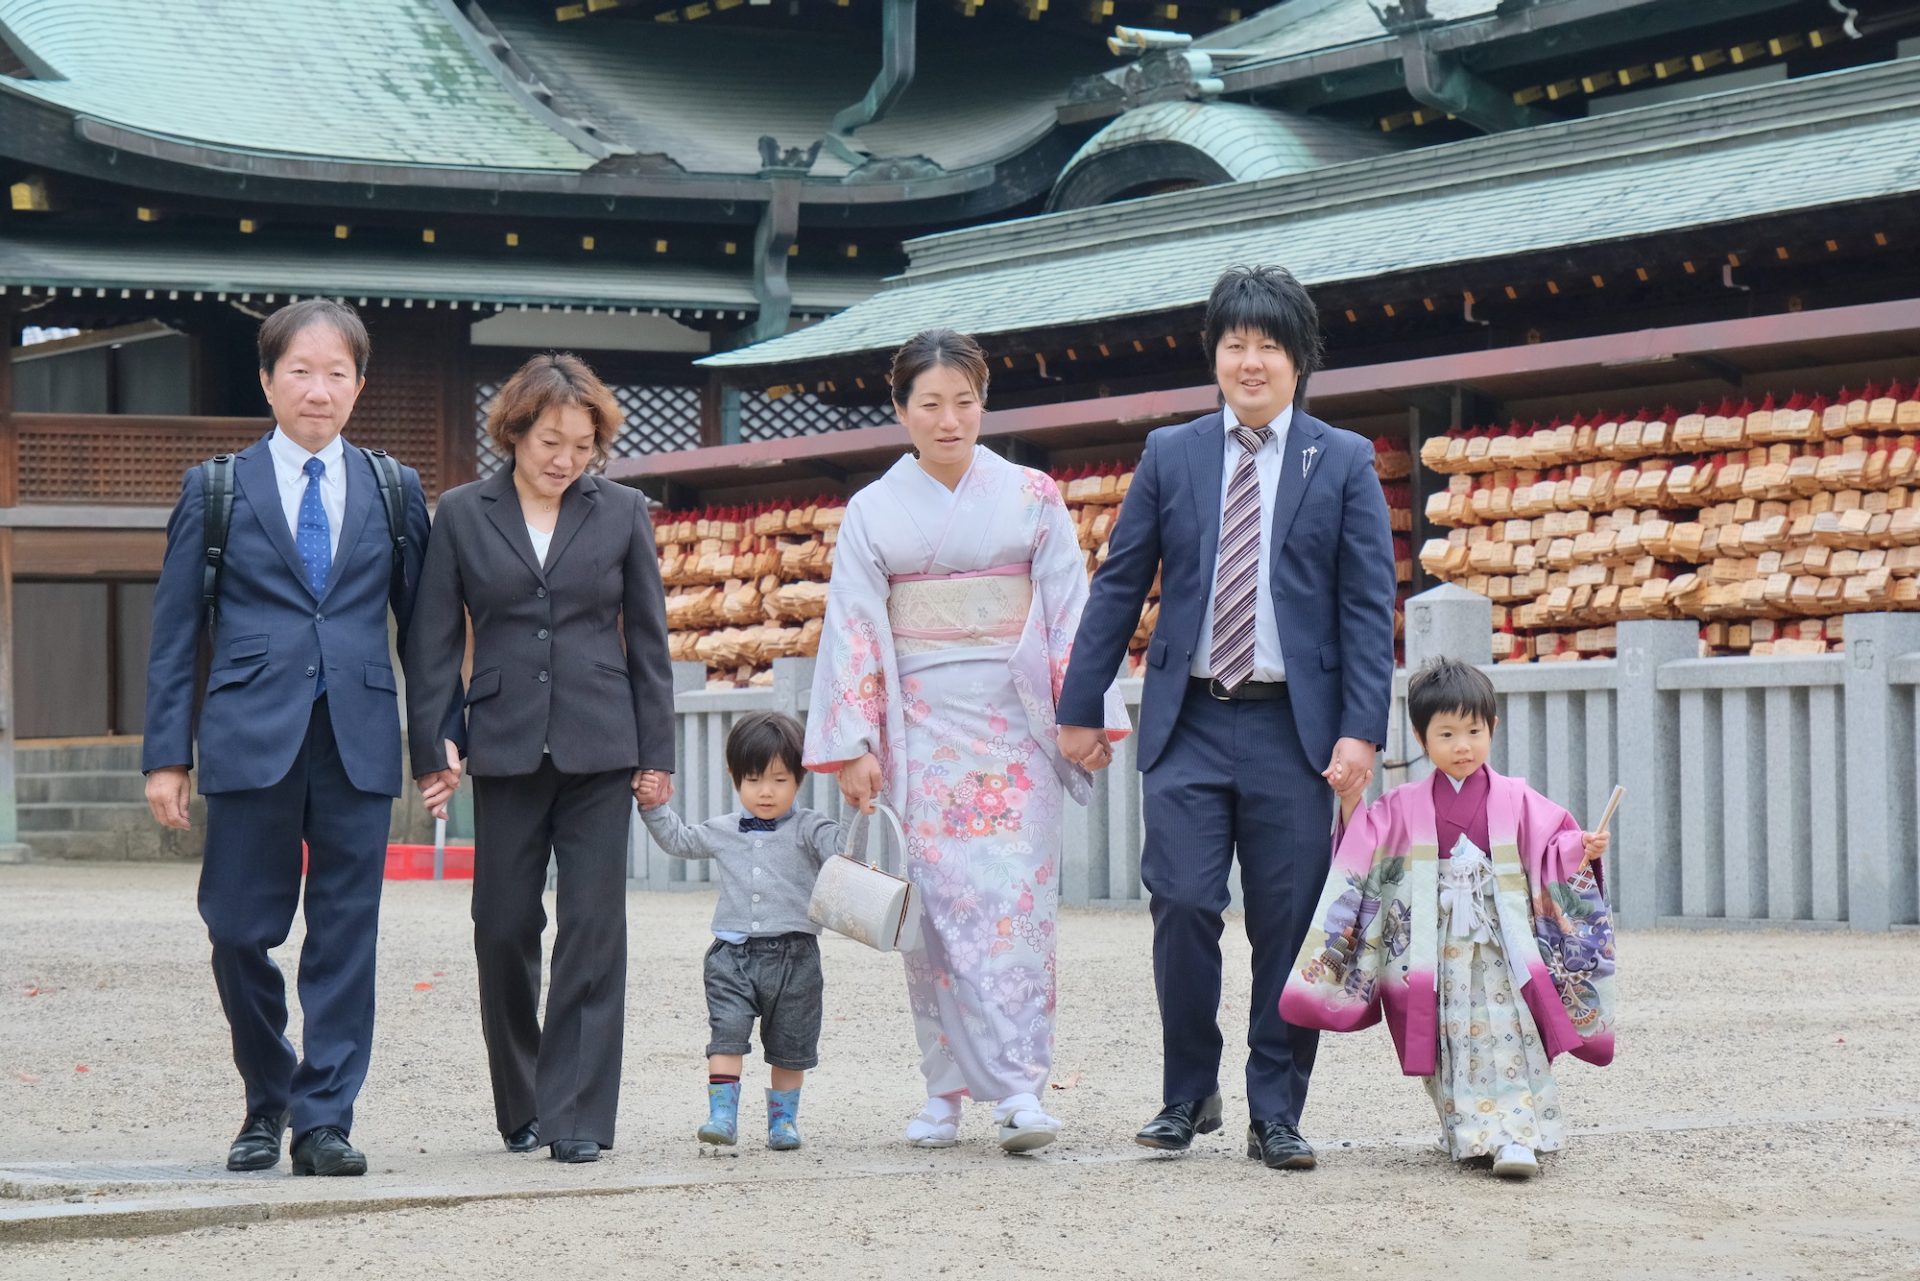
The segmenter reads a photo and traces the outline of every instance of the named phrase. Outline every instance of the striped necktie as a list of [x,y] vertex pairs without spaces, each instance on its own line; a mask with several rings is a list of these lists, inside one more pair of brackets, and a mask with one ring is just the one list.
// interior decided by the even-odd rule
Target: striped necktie
[[1212,676],[1230,692],[1245,683],[1253,673],[1255,662],[1257,579],[1260,568],[1261,498],[1255,455],[1271,433],[1269,428],[1242,426],[1233,427],[1232,434],[1243,449],[1229,484],[1223,514],[1213,613],[1211,657]]

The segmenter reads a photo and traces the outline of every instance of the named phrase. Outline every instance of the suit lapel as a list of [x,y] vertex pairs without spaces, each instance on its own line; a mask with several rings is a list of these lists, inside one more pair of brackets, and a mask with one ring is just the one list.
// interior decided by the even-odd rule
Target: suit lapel
[[1324,427],[1319,421],[1296,410],[1288,431],[1282,468],[1277,487],[1269,552],[1272,565],[1276,565],[1294,519],[1309,488],[1325,467],[1325,450],[1322,443]]
[[344,569],[373,509],[377,487],[370,463],[362,453],[343,440],[342,468],[344,473],[345,499],[344,514],[323,600],[330,596],[344,575]]
[[534,552],[512,478],[511,464],[498,470],[487,482],[482,496],[487,499],[486,514],[488,519],[540,582],[545,585],[546,577]]
[[1225,432],[1223,415],[1215,413],[1203,420],[1190,441],[1187,452],[1195,509],[1201,526],[1200,563],[1209,585],[1215,576],[1222,511],[1222,495]]
[[295,546],[278,489],[278,479],[269,446],[264,439],[236,456],[235,469],[236,488],[243,494],[269,541],[277,550],[302,587],[308,586],[306,569]]
[[546,571],[550,574],[596,504],[600,480],[584,473],[564,493],[547,560]]

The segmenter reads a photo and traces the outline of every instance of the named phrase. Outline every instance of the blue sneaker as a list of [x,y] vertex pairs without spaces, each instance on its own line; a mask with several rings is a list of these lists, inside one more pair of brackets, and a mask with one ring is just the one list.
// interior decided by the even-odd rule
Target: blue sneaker
[[698,1129],[697,1138],[704,1143],[725,1146],[736,1144],[740,1087],[738,1082],[717,1083],[709,1082],[707,1088],[710,1111],[709,1119]]
[[768,1147],[773,1150],[794,1150],[802,1146],[802,1140],[797,1128],[797,1115],[799,1103],[800,1087],[780,1092],[769,1088],[765,1091],[768,1110]]

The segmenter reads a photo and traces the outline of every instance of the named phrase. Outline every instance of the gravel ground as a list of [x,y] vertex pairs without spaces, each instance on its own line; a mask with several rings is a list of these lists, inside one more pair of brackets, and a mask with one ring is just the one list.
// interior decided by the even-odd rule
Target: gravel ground
[[[1605,1071],[1566,1061],[1557,1071],[1576,1140],[1531,1185],[1504,1185],[1433,1152],[1434,1120],[1417,1082],[1399,1077],[1384,1031],[1325,1038],[1304,1129],[1323,1154],[1314,1174],[1269,1173],[1241,1153],[1245,1113],[1236,1060],[1226,1074],[1228,1126],[1182,1159],[1154,1156],[1129,1141],[1158,1105],[1158,1041],[1144,913],[1069,911],[1062,922],[1059,1064],[1049,1106],[1067,1125],[1062,1140],[1035,1159],[1000,1155],[984,1108],[970,1113],[957,1150],[917,1153],[897,1141],[920,1096],[898,962],[837,939],[824,946],[829,1002],[821,1068],[809,1075],[801,1115],[806,1148],[777,1154],[748,1142],[730,1159],[700,1155],[692,1131],[705,1112],[700,958],[713,898],[700,893],[630,895],[629,1012],[619,1147],[597,1166],[573,1167],[504,1153],[492,1131],[463,884],[390,884],[382,926],[379,1039],[353,1134],[374,1165],[365,1180],[294,1180],[284,1173],[229,1177],[218,1166],[243,1109],[195,908],[192,866],[0,866],[0,1210],[47,1196],[245,1194],[292,1212],[318,1199],[376,1200],[424,1187],[521,1199],[310,1217],[148,1236],[0,1245],[0,1273],[9,1278],[203,1277],[265,1259],[387,1277],[505,1277],[555,1267],[651,1278],[741,1270],[752,1277],[1158,1277],[1179,1266],[1205,1277],[1446,1276],[1523,1261],[1565,1263],[1595,1277],[1920,1277],[1920,993],[1896,980],[1920,959],[1920,935],[1855,936],[1842,932],[1642,932],[1623,937],[1621,1057]],[[1230,922],[1226,1027],[1231,1048],[1246,1018],[1246,945]],[[750,1060],[746,1086],[756,1100],[766,1068]],[[282,961],[295,968],[299,925]]]

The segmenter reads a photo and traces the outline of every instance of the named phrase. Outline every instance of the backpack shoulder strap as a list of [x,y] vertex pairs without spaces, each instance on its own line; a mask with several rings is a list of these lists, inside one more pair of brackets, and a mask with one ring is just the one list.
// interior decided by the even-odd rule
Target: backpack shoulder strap
[[225,549],[229,533],[233,503],[235,455],[223,452],[201,463],[203,475],[203,510],[204,556],[202,591],[203,612],[210,635],[217,621],[218,601]]
[[396,619],[401,618],[405,586],[405,559],[408,543],[406,528],[406,500],[402,475],[398,462],[384,450],[363,447],[361,451],[372,467],[383,501],[393,547],[390,581],[390,601]]

